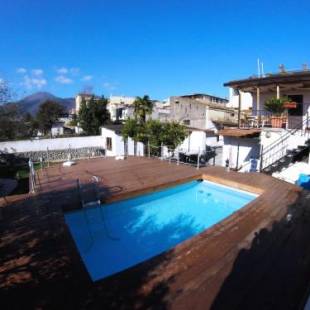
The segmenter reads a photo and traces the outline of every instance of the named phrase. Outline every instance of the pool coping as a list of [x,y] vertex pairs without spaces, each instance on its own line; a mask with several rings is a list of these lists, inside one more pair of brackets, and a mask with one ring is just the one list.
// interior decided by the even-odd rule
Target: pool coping
[[220,185],[226,186],[236,190],[246,191],[250,194],[257,195],[253,200],[212,226],[171,248],[137,264],[103,278],[95,280],[92,279],[83,260],[75,241],[65,220],[65,213],[69,213],[78,211],[82,209],[77,209],[65,212],[63,212],[63,217],[64,225],[66,228],[67,233],[66,234],[70,240],[71,246],[75,253],[75,262],[82,265],[83,272],[85,272],[89,282],[92,283],[100,283],[105,281],[130,270],[133,270],[140,267],[144,264],[149,263],[153,260],[156,260],[170,253],[176,253],[181,252],[195,241],[207,236],[212,238],[211,234],[220,228],[223,228],[226,224],[239,217],[239,215],[243,214],[253,207],[254,207],[260,197],[264,194],[265,190],[259,187],[254,187],[246,184],[233,181],[214,176],[204,173],[199,175],[183,178],[176,181],[159,184],[155,186],[151,186],[136,190],[110,196],[103,201],[103,206],[110,203],[133,198],[145,194],[149,194],[192,181],[199,180],[204,180],[219,184]]

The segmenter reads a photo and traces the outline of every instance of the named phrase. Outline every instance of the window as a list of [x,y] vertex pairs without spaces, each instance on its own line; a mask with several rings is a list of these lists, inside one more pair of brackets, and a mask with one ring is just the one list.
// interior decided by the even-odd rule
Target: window
[[107,150],[111,151],[112,149],[112,138],[111,137],[107,137],[106,140],[106,150]]
[[190,120],[183,120],[183,124],[186,125],[190,125]]

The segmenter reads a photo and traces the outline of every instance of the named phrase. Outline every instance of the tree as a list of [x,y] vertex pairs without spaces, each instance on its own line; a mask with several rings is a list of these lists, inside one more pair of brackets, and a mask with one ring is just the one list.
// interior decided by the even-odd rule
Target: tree
[[44,134],[49,131],[51,130],[52,126],[65,111],[64,107],[60,104],[56,102],[50,101],[48,100],[40,105],[36,117],[36,121],[37,119],[39,129],[43,131]]
[[174,122],[161,122],[158,120],[154,120],[150,119],[145,124],[141,124],[135,119],[127,119],[123,127],[122,131],[122,135],[125,141],[130,137],[136,142],[140,141],[145,144],[149,142],[151,149],[151,153],[157,155],[160,153],[160,148],[161,144],[167,146],[171,149],[175,149],[185,138],[187,135],[186,128],[182,125],[178,123]]
[[163,124],[163,129],[162,133],[161,138],[162,143],[170,148],[174,149],[185,139],[187,135],[186,128],[182,125],[176,122],[168,122]]
[[108,103],[107,99],[103,96],[96,100],[94,96],[87,102],[84,100],[82,101],[81,106],[79,111],[78,120],[79,124],[85,133],[89,135],[96,135],[100,133],[100,127],[105,124],[110,122],[110,115],[107,109],[107,103]]
[[136,98],[133,104],[134,104],[134,113],[135,117],[138,121],[140,124],[144,124],[146,121],[146,115],[151,114],[153,109],[153,103],[149,96],[146,95],[142,97],[136,97]]

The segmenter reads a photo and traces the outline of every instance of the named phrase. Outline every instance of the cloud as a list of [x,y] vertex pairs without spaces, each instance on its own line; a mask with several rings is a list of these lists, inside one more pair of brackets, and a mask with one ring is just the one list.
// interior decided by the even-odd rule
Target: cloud
[[103,84],[103,88],[105,88],[107,90],[112,91],[116,89],[116,87],[117,89],[116,84],[108,82],[104,82]]
[[39,76],[43,75],[44,71],[41,69],[34,69],[31,71],[34,76]]
[[56,72],[60,75],[65,75],[69,74],[74,75],[78,75],[80,71],[81,70],[77,67],[68,68],[66,67],[61,67],[57,69],[56,68]]
[[67,74],[69,71],[69,69],[65,67],[62,67],[56,70],[58,74],[63,75],[63,74]]
[[16,72],[20,74],[24,74],[28,71],[24,68],[22,67],[18,68],[17,68]]
[[80,71],[80,68],[76,67],[72,67],[71,69],[70,67],[70,73],[73,75],[78,75]]
[[34,88],[41,89],[42,87],[47,85],[47,80],[41,77],[35,78],[37,77],[30,77],[27,75],[25,75],[21,84],[21,85],[30,90]]
[[60,75],[56,77],[55,80],[57,82],[61,84],[72,84],[73,82],[73,80],[69,78],[68,77],[63,75]]
[[82,77],[81,81],[89,81],[93,79],[93,76],[91,75],[86,75]]

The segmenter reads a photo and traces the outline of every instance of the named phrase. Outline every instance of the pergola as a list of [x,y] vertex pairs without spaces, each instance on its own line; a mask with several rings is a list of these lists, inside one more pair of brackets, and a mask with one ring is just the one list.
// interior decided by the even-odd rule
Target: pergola
[[240,91],[245,92],[250,92],[254,96],[256,96],[257,109],[258,111],[262,110],[262,104],[260,98],[261,94],[266,93],[274,92],[277,98],[280,98],[281,93],[291,91],[310,91],[310,70],[305,70],[303,71],[297,71],[287,72],[287,71],[275,74],[268,74],[264,76],[258,77],[256,76],[245,79],[239,80],[235,80],[225,83],[224,82],[224,86],[230,87],[234,89],[239,95],[238,116],[239,114],[238,123],[240,127],[241,100]]

